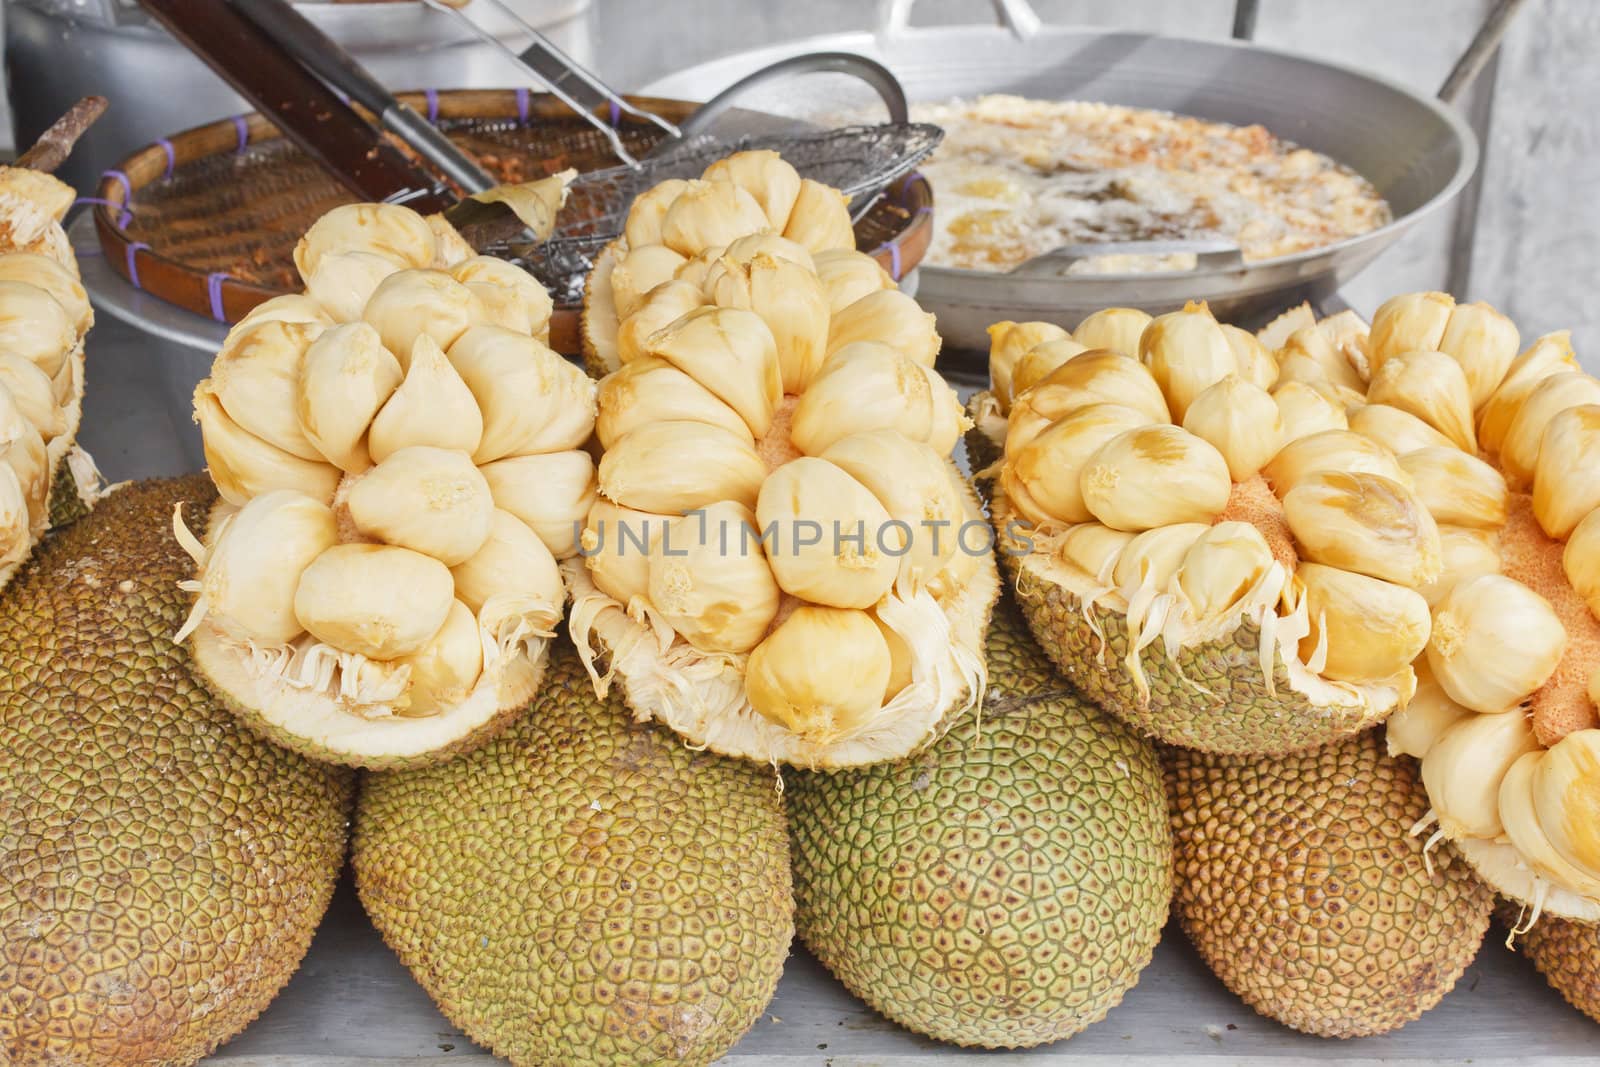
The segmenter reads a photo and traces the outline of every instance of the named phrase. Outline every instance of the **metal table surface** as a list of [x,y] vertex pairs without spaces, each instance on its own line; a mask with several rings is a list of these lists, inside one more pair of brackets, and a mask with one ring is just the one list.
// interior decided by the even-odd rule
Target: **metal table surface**
[[[1596,1062],[1600,1029],[1565,1003],[1524,959],[1504,949],[1499,931],[1492,930],[1476,961],[1451,994],[1421,1020],[1383,1037],[1340,1042],[1303,1036],[1255,1014],[1213,977],[1173,926],[1138,984],[1106,1019],[1067,1042],[1017,1053],[965,1051],[942,1046],[901,1030],[854,999],[803,950],[795,947],[776,997],[761,1020],[723,1062],[738,1067],[918,1067],[942,1062],[1045,1067],[1082,1058],[1109,1065],[1156,1065],[1190,1058],[1218,1065],[1233,1063],[1573,1064]],[[300,971],[261,1018],[208,1062],[224,1067],[366,1067],[378,1063],[456,1064],[496,1062],[439,1014],[364,918],[347,877]],[[88,346],[88,390],[80,439],[112,479],[178,474],[190,468],[179,432],[184,413],[169,414],[161,345],[103,313]]]

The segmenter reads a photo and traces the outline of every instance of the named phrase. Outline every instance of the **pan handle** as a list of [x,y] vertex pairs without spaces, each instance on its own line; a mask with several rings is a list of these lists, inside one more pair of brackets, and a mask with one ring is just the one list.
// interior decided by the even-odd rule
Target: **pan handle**
[[[1037,34],[1042,26],[1042,20],[1027,0],[990,0],[997,25],[1007,30],[1018,40],[1025,40]],[[916,0],[880,0],[877,39],[881,42],[904,35],[910,28],[909,19]]]
[[1061,246],[1027,261],[1008,272],[1012,276],[1062,276],[1072,264],[1082,260],[1113,254],[1144,255],[1166,255],[1190,253],[1196,255],[1195,269],[1224,269],[1243,265],[1242,251],[1235,242],[1224,239],[1153,239],[1072,244]]

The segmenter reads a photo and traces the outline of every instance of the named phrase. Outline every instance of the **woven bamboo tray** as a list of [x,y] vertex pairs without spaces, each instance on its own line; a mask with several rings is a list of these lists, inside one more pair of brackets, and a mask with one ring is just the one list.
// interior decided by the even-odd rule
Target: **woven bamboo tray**
[[[300,289],[291,254],[300,235],[323,213],[353,197],[259,114],[247,114],[179,133],[139,150],[103,176],[93,203],[95,227],[109,266],[134,286],[167,302],[219,322],[233,323],[264,300]],[[586,172],[617,165],[603,137],[553,97],[521,90],[420,91],[401,95],[503,182],[534,180],[570,167]],[[897,280],[920,263],[931,238],[932,192],[926,180],[915,174],[899,181],[856,225],[857,247],[872,254]],[[551,347],[570,355],[579,351],[577,307],[559,305],[551,323]],[[656,126],[623,115],[610,116],[629,150],[642,155],[663,135]],[[674,121],[685,118],[697,104],[641,96],[633,101]]]

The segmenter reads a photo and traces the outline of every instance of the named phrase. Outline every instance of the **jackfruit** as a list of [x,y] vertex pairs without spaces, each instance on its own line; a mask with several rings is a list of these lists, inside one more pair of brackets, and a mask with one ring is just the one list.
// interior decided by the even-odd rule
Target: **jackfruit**
[[1267,758],[1208,755],[1178,748],[1164,750],[1177,882],[1173,908],[1183,930],[1218,978],[1255,1010],[1292,1028],[1320,1036],[1344,1038],[1385,1033],[1417,1018],[1449,992],[1479,950],[1493,906],[1493,895],[1446,846],[1426,858],[1423,840],[1409,832],[1429,807],[1414,761],[1385,754],[1382,731],[1370,730],[1309,753]]
[[190,1065],[234,1036],[262,1011],[295,971],[328,904],[342,864],[353,776],[276,749],[246,730],[193,679],[188,654],[169,640],[188,609],[177,582],[190,571],[190,560],[170,538],[169,517],[177,500],[194,502],[201,517],[214,492],[204,476],[123,486],[87,517],[46,541],[0,600],[0,621],[9,637],[0,653],[0,1043],[0,1064]]
[[[1600,1023],[1600,927],[1548,916],[1517,935],[1516,947],[1532,961],[1551,986],[1571,1005]],[[1522,918],[1515,906],[1502,904],[1499,915],[1507,929],[1519,929]]]
[[901,1025],[947,1042],[970,1046],[1021,1047],[1062,1040],[1102,1018],[1136,982],[1160,938],[1171,890],[1170,849],[1159,766],[1149,745],[1054,678],[1013,605],[998,604],[986,645],[990,683],[981,716],[965,717],[938,743],[903,762],[829,774],[797,773],[787,778],[794,851],[798,930],[805,944],[852,992]]
[[791,941],[793,907],[784,816],[770,768],[689,749],[668,732],[634,722],[617,697],[601,702],[566,637],[552,647],[548,673],[530,712],[477,752],[424,770],[373,772],[364,779],[352,855],[358,893],[379,931],[452,1023],[517,1066],[640,1067],[656,1064],[707,1064],[727,1051],[757,1019],[774,992]]

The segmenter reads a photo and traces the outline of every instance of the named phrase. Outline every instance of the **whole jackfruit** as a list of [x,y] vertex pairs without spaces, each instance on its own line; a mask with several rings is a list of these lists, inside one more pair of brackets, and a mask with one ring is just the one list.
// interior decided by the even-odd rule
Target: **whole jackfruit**
[[188,609],[178,584],[190,561],[171,539],[168,521],[177,500],[208,504],[212,489],[203,477],[124,486],[88,517],[46,541],[0,600],[0,622],[8,636],[0,660],[0,1064],[191,1064],[236,1034],[263,1010],[295,970],[330,899],[343,859],[352,776],[270,746],[245,729],[191,677],[187,653],[169,640]]
[[708,1063],[727,1051],[753,1023],[773,995],[791,941],[793,908],[784,817],[770,769],[688,749],[672,734],[634,722],[618,700],[596,701],[584,669],[568,643],[560,641],[532,711],[479,750],[455,761],[421,770],[370,773],[364,781],[352,856],[361,900],[384,938],[452,1022],[518,1067]]
[[1103,1017],[1135,983],[1161,936],[1171,890],[1171,853],[1159,768],[1153,750],[1123,725],[1082,700],[1052,675],[1014,607],[1000,604],[986,642],[990,683],[981,717],[969,717],[927,751],[902,762],[858,771],[792,775],[788,791],[793,830],[798,928],[803,941],[852,992],[901,1025],[951,1043],[992,1047],[1030,1046],[1067,1038]]
[[1174,909],[1183,929],[1212,970],[1254,1010],[1296,1029],[1321,1036],[1344,1038],[1384,1033],[1417,1018],[1448,992],[1477,953],[1488,924],[1494,898],[1462,861],[1444,848],[1425,861],[1423,840],[1409,833],[1429,805],[1413,761],[1385,754],[1381,731],[1368,731],[1315,752],[1268,758],[1209,755],[1176,748],[1165,752],[1177,880]]
[[[1517,937],[1516,947],[1531,960],[1553,988],[1574,1007],[1600,1023],[1600,927],[1548,916]],[[1499,916],[1508,928],[1516,929],[1524,919],[1515,906],[1502,905]]]

